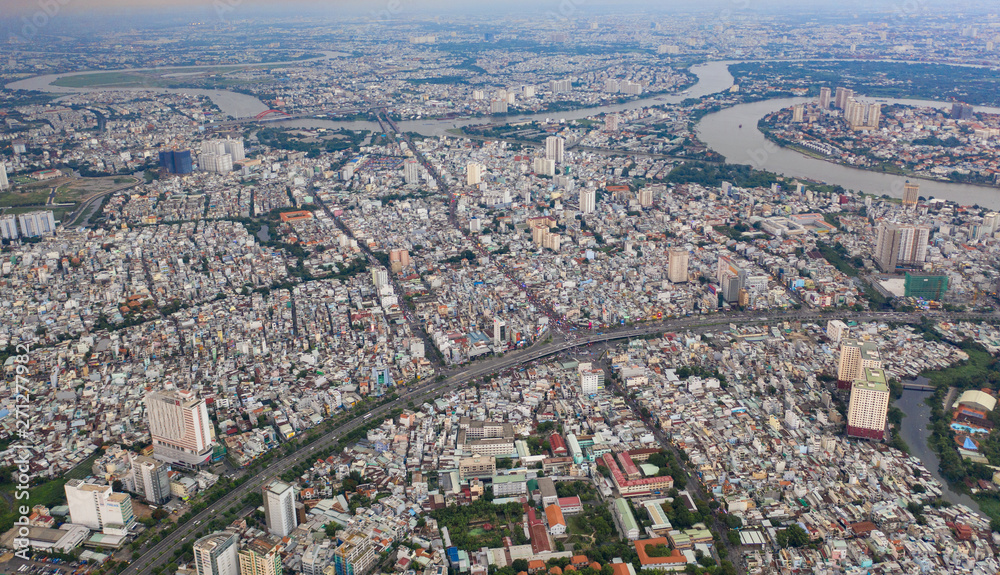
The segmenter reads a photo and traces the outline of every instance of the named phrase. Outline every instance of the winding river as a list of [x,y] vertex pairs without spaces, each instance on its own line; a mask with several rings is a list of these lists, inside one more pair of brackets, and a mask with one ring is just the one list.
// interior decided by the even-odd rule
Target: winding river
[[[839,185],[847,189],[901,198],[905,177],[862,170],[817,159],[773,144],[756,128],[758,121],[767,114],[810,99],[804,98],[780,98],[734,106],[704,117],[695,128],[701,140],[732,163],[747,164],[792,178],[798,178]],[[492,121],[496,123],[512,123],[539,120],[573,120],[608,112],[619,112],[661,104],[676,104],[688,98],[701,97],[721,92],[733,86],[734,79],[729,70],[730,61],[716,61],[692,67],[690,71],[697,76],[697,83],[682,94],[650,96],[621,104],[568,111],[518,115]],[[947,199],[965,205],[977,205],[1000,210],[1000,188],[919,179],[921,196]],[[161,89],[154,91],[207,95],[224,113],[237,118],[251,116],[267,109],[266,105],[255,97],[224,90]],[[490,121],[482,117],[460,120],[419,119],[399,122],[399,130],[431,136],[444,136],[449,129]],[[339,121],[311,118],[274,122],[287,127],[379,130],[377,123],[365,121]],[[57,93],[76,93],[96,90],[88,88],[65,88],[50,85],[57,78],[93,72],[70,73],[35,77],[8,84],[8,88],[47,91]],[[950,103],[904,99],[878,99],[878,102],[925,106],[947,107]],[[977,107],[979,111],[1000,113],[1000,109]],[[323,59],[345,55],[332,52],[324,54]]]

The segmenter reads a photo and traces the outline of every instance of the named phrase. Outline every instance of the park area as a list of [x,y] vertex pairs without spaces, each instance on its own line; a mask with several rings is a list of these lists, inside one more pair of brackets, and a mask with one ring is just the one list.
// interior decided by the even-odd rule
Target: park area
[[39,181],[24,177],[12,179],[13,188],[0,194],[0,212],[4,215],[15,215],[40,210],[51,210],[56,220],[66,224],[73,223],[62,221],[69,214],[73,214],[81,204],[95,197],[128,187],[138,182],[136,178],[129,176],[120,176],[93,178],[79,178],[68,176]]

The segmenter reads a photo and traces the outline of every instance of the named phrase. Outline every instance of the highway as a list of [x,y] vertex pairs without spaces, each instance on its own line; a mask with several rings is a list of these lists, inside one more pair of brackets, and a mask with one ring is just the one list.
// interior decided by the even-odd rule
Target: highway
[[[890,312],[852,312],[841,314],[822,314],[812,310],[803,310],[763,314],[741,313],[724,315],[718,314],[671,319],[636,327],[620,328],[603,332],[582,334],[567,340],[556,340],[481,361],[452,370],[443,381],[433,381],[412,387],[401,393],[397,401],[380,406],[341,425],[295,452],[269,464],[266,469],[260,472],[195,516],[151,548],[146,548],[141,555],[124,570],[124,575],[146,575],[154,568],[165,564],[173,559],[173,551],[194,535],[203,523],[223,514],[241,501],[244,496],[308,458],[316,451],[333,445],[347,433],[366,423],[369,418],[376,421],[391,410],[411,402],[417,405],[468,384],[481,377],[578,347],[596,343],[661,333],[723,329],[731,323],[739,325],[764,324],[794,320],[823,322],[829,319],[854,320],[860,322],[877,320],[904,323],[918,323],[921,316],[930,314]],[[946,315],[951,319],[998,319],[997,314],[982,314],[962,313],[944,314],[939,312],[938,317]],[[236,477],[243,476],[247,470],[241,470]]]

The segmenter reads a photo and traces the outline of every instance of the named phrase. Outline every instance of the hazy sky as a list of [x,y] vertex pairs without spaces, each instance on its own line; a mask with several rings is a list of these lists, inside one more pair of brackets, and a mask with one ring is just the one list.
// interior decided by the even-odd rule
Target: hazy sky
[[99,12],[122,15],[137,14],[152,10],[166,10],[181,16],[186,11],[196,18],[198,13],[215,11],[218,5],[234,8],[230,13],[244,9],[249,17],[260,9],[294,16],[299,12],[317,12],[371,14],[395,5],[399,9],[417,12],[482,10],[491,12],[554,11],[564,5],[573,6],[583,12],[595,10],[602,11],[613,8],[627,8],[652,11],[665,10],[699,11],[726,8],[749,12],[794,7],[796,12],[821,11],[886,11],[900,5],[913,6],[921,10],[930,10],[934,7],[946,5],[952,10],[975,9],[998,11],[996,0],[840,0],[833,2],[822,0],[553,0],[296,0],[291,2],[270,0],[0,0],[0,18],[19,18],[33,15],[57,5],[61,14],[83,14]]

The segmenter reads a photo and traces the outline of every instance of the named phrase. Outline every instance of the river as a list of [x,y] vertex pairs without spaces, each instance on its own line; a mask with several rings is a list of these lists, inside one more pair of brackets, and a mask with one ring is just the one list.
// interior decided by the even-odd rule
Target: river
[[[725,156],[727,162],[750,165],[790,177],[809,179],[878,195],[887,194],[893,197],[901,197],[906,177],[873,172],[841,165],[811,157],[779,146],[767,140],[757,128],[757,122],[767,114],[795,104],[812,101],[808,98],[783,98],[738,105],[706,116],[697,124],[698,137],[713,150]],[[920,179],[913,179],[920,184],[920,194],[926,197],[937,197],[968,205],[977,204],[995,209],[1000,207],[1000,189],[988,187]],[[945,107],[951,104],[922,100],[896,100],[879,98],[878,102],[896,102],[907,105]],[[977,107],[977,111],[1000,113],[1000,109]]]
[[[928,446],[927,441],[929,434],[928,428],[930,416],[930,408],[924,401],[932,393],[918,390],[904,390],[901,398],[892,403],[905,413],[900,431],[901,437],[909,448],[912,456],[919,458],[926,468],[937,481],[942,484],[943,498],[948,501],[955,504],[963,504],[974,510],[979,510],[978,504],[968,495],[954,491],[942,478],[938,470],[939,459],[935,452]],[[917,378],[914,383],[929,384],[929,380],[925,378]]]
[[[696,128],[698,135],[710,148],[723,155],[729,163],[747,164],[787,176],[840,185],[847,189],[901,198],[906,177],[861,170],[810,157],[770,143],[756,127],[759,120],[769,113],[797,103],[809,101],[809,98],[780,98],[734,106],[704,117]],[[719,93],[732,87],[734,79],[729,70],[730,61],[716,61],[691,67],[690,71],[697,76],[697,83],[681,94],[651,96],[619,104],[568,111],[518,115],[492,119],[474,118],[459,120],[420,119],[399,122],[400,131],[443,137],[449,129],[474,124],[579,119],[603,113],[624,111],[661,104],[675,104],[687,99]],[[965,205],[976,204],[1000,210],[1000,190],[989,187],[919,179],[921,196],[947,199]],[[255,97],[223,90],[157,89],[157,91],[207,95],[226,114],[233,117],[249,117],[269,108]],[[378,131],[378,123],[366,121],[340,121],[304,118],[272,123],[289,127],[363,130]],[[82,73],[74,73],[34,77],[9,84],[7,87],[55,92],[84,92],[91,89],[53,87],[51,82],[60,77]],[[945,107],[951,104],[921,100],[905,100],[877,99],[881,102],[897,102],[902,104]],[[977,107],[981,111],[1000,113],[1000,109]],[[329,52],[322,58],[339,57],[345,54]]]

